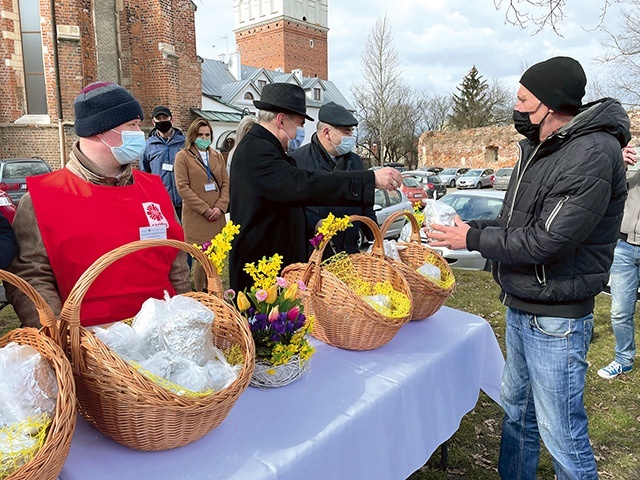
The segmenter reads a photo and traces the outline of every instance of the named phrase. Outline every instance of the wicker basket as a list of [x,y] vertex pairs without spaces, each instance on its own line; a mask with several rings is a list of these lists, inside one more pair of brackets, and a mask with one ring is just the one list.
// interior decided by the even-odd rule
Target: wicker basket
[[58,394],[55,413],[44,444],[31,460],[8,476],[6,480],[26,480],[30,479],[47,480],[55,480],[62,469],[69,451],[76,420],[75,386],[70,364],[66,358],[63,351],[57,344],[58,334],[55,317],[50,307],[34,289],[26,282],[20,278],[8,272],[0,270],[0,279],[15,286],[33,300],[36,306],[43,329],[39,331],[34,328],[19,328],[12,331],[0,338],[0,348],[12,342],[22,345],[28,345],[36,349],[48,362],[55,372],[58,388]]
[[[410,286],[413,297],[413,312],[411,320],[420,320],[431,316],[437,312],[442,306],[455,287],[454,275],[447,261],[434,250],[421,244],[420,233],[420,227],[414,215],[409,212],[396,212],[387,218],[381,227],[381,236],[385,234],[390,225],[398,218],[404,214],[409,220],[412,228],[410,242],[398,242],[399,246],[406,247],[398,251],[402,261],[391,260],[403,274]],[[442,279],[450,280],[450,287],[443,288],[419,273],[416,269],[422,266],[427,258],[440,269]]]
[[[299,263],[290,265],[283,270],[282,276],[289,281],[302,280],[309,288],[302,294],[306,313],[316,316],[311,334],[325,343],[348,350],[369,350],[377,348],[389,342],[409,319],[409,315],[399,318],[385,317],[352,291],[348,286],[334,275],[321,267],[324,247],[313,252],[307,264]],[[369,254],[353,254],[350,258],[360,277],[365,281],[371,283],[389,281],[394,289],[404,294],[411,300],[411,293],[408,284],[402,275],[388,262]],[[374,231],[374,236],[381,236],[377,227]]]
[[[221,284],[214,267],[200,250],[188,244],[173,240],[145,240],[130,243],[105,254],[90,266],[77,282],[66,301],[61,312],[61,329],[68,329],[67,352],[70,357],[76,382],[79,411],[85,419],[107,436],[130,448],[149,451],[165,450],[185,445],[198,439],[218,426],[225,418],[242,392],[247,388],[254,369],[255,347],[246,321],[222,299]],[[128,254],[146,248],[160,246],[177,248],[192,254],[202,264],[207,275],[209,288],[214,284],[214,291],[185,294],[213,310],[216,316],[213,325],[213,340],[216,347],[223,351],[237,344],[244,354],[244,362],[238,377],[229,387],[205,397],[194,398],[176,395],[149,380],[110,350],[95,336],[80,325],[81,302],[93,281],[106,267]]]

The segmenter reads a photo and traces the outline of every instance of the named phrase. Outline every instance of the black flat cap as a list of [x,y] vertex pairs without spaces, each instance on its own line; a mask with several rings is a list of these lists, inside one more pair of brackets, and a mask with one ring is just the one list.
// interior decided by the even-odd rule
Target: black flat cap
[[163,114],[172,117],[172,115],[170,111],[167,107],[159,105],[154,108],[152,112],[152,118],[154,118],[158,115]]
[[337,127],[352,127],[357,126],[358,122],[356,118],[344,107],[333,102],[329,102],[323,105],[322,105],[319,111],[319,121]]
[[298,85],[286,83],[272,83],[264,86],[262,90],[261,99],[252,101],[257,109],[278,112],[291,112],[303,116],[307,119],[313,121],[314,119],[306,114],[306,99],[304,90]]

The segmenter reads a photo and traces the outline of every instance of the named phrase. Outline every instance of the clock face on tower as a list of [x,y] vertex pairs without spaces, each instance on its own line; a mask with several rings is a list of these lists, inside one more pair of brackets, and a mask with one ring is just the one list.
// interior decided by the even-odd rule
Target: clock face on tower
[[234,0],[234,29],[237,47],[243,65],[285,72],[301,71],[304,77],[328,78],[327,20],[328,0]]

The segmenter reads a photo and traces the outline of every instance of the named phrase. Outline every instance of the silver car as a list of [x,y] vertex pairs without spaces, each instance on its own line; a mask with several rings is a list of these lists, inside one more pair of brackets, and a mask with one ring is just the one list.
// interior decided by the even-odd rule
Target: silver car
[[[394,190],[390,191],[382,190],[375,190],[374,203],[373,209],[376,215],[378,225],[381,226],[389,216],[399,211],[406,211],[413,212],[413,204],[401,190]],[[389,238],[398,239],[407,220],[405,216],[401,216],[390,225],[384,237]],[[359,243],[361,247],[367,242],[361,230],[360,234]]]
[[474,188],[480,189],[486,187],[492,187],[494,178],[494,171],[490,167],[485,169],[471,169],[457,179],[456,183],[457,189]]
[[495,175],[495,179],[493,185],[494,189],[502,190],[506,190],[508,186],[512,173],[514,169],[512,166],[507,168],[502,168],[498,170]]
[[[452,191],[437,202],[444,203],[452,207],[464,221],[477,220],[490,220],[498,217],[504,199],[505,191],[486,190],[488,191]],[[442,255],[452,267],[464,269],[483,270],[490,269],[491,262],[481,256],[480,252],[465,250],[453,250],[443,247],[431,247]],[[400,237],[400,241],[408,241],[411,233],[411,228],[408,224],[403,230]],[[428,241],[425,233],[421,231],[421,242],[428,246]]]
[[456,186],[456,182],[459,177],[466,173],[470,169],[466,168],[446,168],[438,175],[443,183],[448,187],[452,188]]

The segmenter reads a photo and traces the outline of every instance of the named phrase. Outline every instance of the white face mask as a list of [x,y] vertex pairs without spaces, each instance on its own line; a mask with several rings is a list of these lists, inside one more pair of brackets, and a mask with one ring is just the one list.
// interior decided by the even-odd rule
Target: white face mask
[[144,132],[142,131],[125,130],[121,132],[112,129],[110,130],[121,135],[122,139],[122,145],[117,147],[113,147],[109,145],[101,138],[100,140],[111,149],[111,151],[116,160],[122,165],[126,165],[138,161],[141,157],[146,147],[146,142]]
[[288,139],[289,139],[287,152],[292,152],[298,149],[302,144],[305,138],[305,131],[304,127],[296,126],[287,115],[286,119],[287,118],[292,125],[296,127],[296,136],[293,138],[289,137],[287,133],[283,130]]

